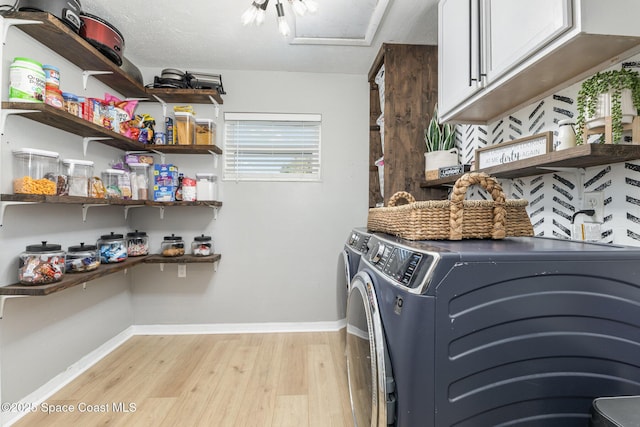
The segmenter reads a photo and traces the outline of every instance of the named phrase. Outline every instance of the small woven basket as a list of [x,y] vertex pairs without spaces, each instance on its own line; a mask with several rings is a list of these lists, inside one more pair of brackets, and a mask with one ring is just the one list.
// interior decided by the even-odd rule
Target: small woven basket
[[[369,209],[367,228],[371,231],[377,231],[398,236],[410,240],[450,240],[473,239],[501,239],[507,236],[533,236],[533,228],[526,210],[527,200],[505,200],[505,195],[498,181],[485,173],[471,172],[464,175],[457,180],[453,188],[451,200],[416,201],[412,195],[406,192],[397,192],[390,198],[388,207],[374,208]],[[478,184],[491,194],[492,200],[464,200],[468,187]],[[404,199],[409,203],[397,206],[397,202]]]

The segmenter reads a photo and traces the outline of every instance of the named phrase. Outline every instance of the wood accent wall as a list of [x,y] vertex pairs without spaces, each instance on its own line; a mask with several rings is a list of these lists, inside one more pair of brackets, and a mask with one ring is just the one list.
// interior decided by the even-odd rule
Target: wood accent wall
[[369,73],[370,91],[370,186],[369,206],[372,207],[381,200],[376,168],[374,163],[382,154],[379,129],[376,122],[381,110],[375,76],[383,63],[385,67],[384,144],[384,206],[396,191],[408,191],[418,200],[444,199],[447,195],[446,190],[434,188],[424,188],[420,185],[424,180],[424,131],[430,119],[437,100],[438,78],[438,57],[437,46],[396,44],[384,43]]

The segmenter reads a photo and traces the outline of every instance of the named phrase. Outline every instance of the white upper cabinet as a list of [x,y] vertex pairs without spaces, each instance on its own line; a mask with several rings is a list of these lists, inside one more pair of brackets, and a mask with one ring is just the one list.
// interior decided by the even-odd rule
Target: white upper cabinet
[[634,17],[640,16],[640,0],[536,0],[439,0],[439,113],[442,120],[464,123],[488,123],[613,64],[640,51],[640,28]]

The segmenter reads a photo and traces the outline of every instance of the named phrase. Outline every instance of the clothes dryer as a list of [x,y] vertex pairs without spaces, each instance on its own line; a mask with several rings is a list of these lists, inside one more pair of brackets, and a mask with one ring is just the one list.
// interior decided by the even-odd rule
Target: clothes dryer
[[640,255],[640,248],[533,237],[496,240],[432,241],[412,242],[377,233],[370,237],[367,250],[351,283],[347,311],[347,357],[350,397],[356,426],[440,427],[527,426],[587,426],[592,400],[598,396],[640,395]]
[[342,319],[346,314],[346,303],[348,295],[350,283],[358,269],[361,257],[367,250],[367,244],[371,234],[364,228],[354,228],[349,234],[344,246],[340,260],[341,266],[337,282],[338,286],[337,293],[337,297],[338,311]]

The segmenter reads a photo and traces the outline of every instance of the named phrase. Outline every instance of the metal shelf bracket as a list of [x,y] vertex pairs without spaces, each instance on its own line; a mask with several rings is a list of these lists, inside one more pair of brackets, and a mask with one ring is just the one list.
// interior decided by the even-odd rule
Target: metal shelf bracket
[[42,21],[34,20],[15,19],[11,18],[7,18],[3,20],[4,24],[3,27],[2,44],[5,44],[9,28],[14,25],[18,26],[19,25],[42,24]]
[[3,222],[5,210],[8,206],[17,205],[35,204],[37,202],[27,202],[7,201],[3,201],[5,202],[0,202],[0,228],[3,224]]
[[83,222],[86,222],[86,218],[88,209],[91,207],[96,207],[111,206],[108,204],[82,204],[82,214]]
[[100,75],[113,74],[113,72],[111,71],[102,71],[84,70],[82,73],[83,85],[83,89],[86,90],[87,88],[88,78],[93,75]]
[[165,164],[166,162],[166,154],[162,152],[155,150],[151,149],[149,150],[155,154],[158,154],[160,157],[161,164]]
[[124,219],[126,220],[128,216],[128,211],[131,209],[136,208],[140,208],[145,206],[143,205],[127,205],[125,206],[124,207]]
[[0,297],[0,319],[4,318],[4,311],[5,303],[8,299],[17,298],[23,298],[29,296],[27,295],[3,295],[1,296]]
[[167,103],[162,99],[156,95],[154,93],[153,97],[161,104],[163,113],[163,119],[167,117]]
[[4,135],[4,131],[6,119],[9,115],[16,114],[34,113],[38,113],[40,111],[34,110],[12,109],[3,109],[1,112],[1,122],[0,126],[1,126],[0,132]]
[[219,116],[219,103],[212,97],[214,96],[208,95],[209,98],[214,105],[215,113],[215,118],[217,119]]
[[84,157],[86,157],[88,145],[90,141],[99,141],[112,139],[113,138],[105,137],[84,137],[83,140],[83,153]]
[[208,150],[208,152],[213,156],[214,162],[213,160],[213,165],[214,169],[217,169],[218,167],[219,155],[213,151],[212,150]]

